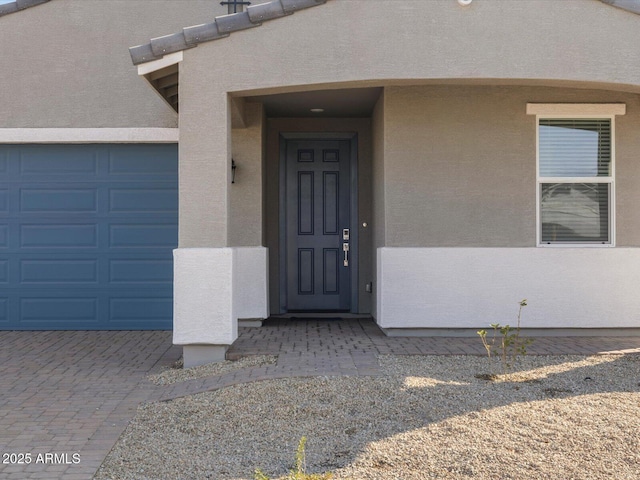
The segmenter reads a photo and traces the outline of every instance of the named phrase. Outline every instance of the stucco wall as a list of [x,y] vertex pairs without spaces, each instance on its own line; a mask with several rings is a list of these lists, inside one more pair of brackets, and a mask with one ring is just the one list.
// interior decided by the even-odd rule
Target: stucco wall
[[384,170],[385,166],[385,110],[384,106],[385,98],[385,93],[383,92],[377,102],[372,115],[372,169],[373,177],[372,182],[373,226],[372,224],[374,246],[379,247],[384,246],[385,242],[385,174]]
[[[524,114],[526,102],[638,101],[636,95],[606,93],[610,90],[640,93],[640,65],[637,47],[640,42],[640,17],[593,0],[568,0],[561,2],[526,0],[508,3],[495,0],[476,1],[466,8],[451,0],[379,0],[334,1],[246,30],[235,32],[229,37],[186,50],[181,67],[181,160],[209,164],[212,192],[202,193],[199,207],[188,207],[190,217],[181,209],[182,230],[195,228],[194,235],[215,246],[221,242],[205,240],[207,229],[199,229],[198,220],[213,228],[210,235],[226,237],[226,194],[214,188],[220,183],[231,157],[222,152],[225,109],[219,101],[229,92],[245,95],[328,88],[385,85],[384,123],[385,146],[384,151],[385,224],[383,245],[533,246],[535,242],[535,197],[521,192],[535,192],[535,119]],[[630,183],[619,202],[619,215],[629,215],[632,195]],[[620,227],[619,244],[633,243],[637,227]],[[583,33],[597,31],[607,42],[592,42]],[[500,85],[496,87],[458,86],[464,83]],[[636,117],[631,108],[624,122]],[[534,88],[530,85],[547,85],[553,89]],[[585,90],[567,90],[559,87],[579,87]],[[222,67],[232,59],[234,68]],[[425,183],[412,184],[417,177]],[[513,84],[529,86],[519,90]]]
[[55,0],[45,4],[12,14],[0,17],[0,70],[1,74],[0,103],[0,128],[67,127],[177,127],[177,115],[137,74],[137,69],[132,66],[128,47],[148,42],[150,38],[165,35],[181,29],[185,26],[202,23],[219,12],[220,3],[212,0],[169,1],[165,0]]
[[202,95],[202,79],[210,68],[205,64],[185,60],[180,67],[180,83],[179,87],[181,99],[179,158],[179,248],[210,247],[225,247],[229,245],[229,193],[231,178],[231,131],[230,98],[224,93]]
[[529,87],[508,87],[421,86],[417,87],[390,87],[385,90],[384,105],[384,227],[385,246],[462,247],[530,247],[536,245],[536,118],[526,114],[526,102],[606,103],[622,102],[627,104],[627,115],[616,117],[616,180],[617,244],[623,246],[640,246],[640,219],[633,213],[640,200],[637,186],[640,181],[639,157],[640,141],[634,132],[640,131],[640,96],[615,92]]
[[[378,287],[377,283],[378,273],[378,269],[376,249],[383,246],[385,241],[385,206],[384,199],[385,178],[384,173],[385,131],[384,127],[385,123],[385,112],[384,108],[385,94],[383,90],[374,108],[372,115],[372,218],[373,222],[372,227],[374,250],[371,259],[373,279],[374,279],[372,292],[376,292]],[[377,302],[373,301],[371,305],[371,312],[373,317],[377,319]]]
[[637,286],[640,282],[640,249],[631,248],[382,248],[378,250],[380,292],[378,296],[378,323],[384,328],[474,329],[471,334],[479,328],[488,328],[491,323],[515,325],[519,301],[526,297],[529,305],[523,313],[523,327],[546,329],[569,328],[638,328],[640,324],[637,296]]
[[[291,87],[306,89],[335,83],[346,84],[368,80],[381,84],[415,83],[425,81],[485,79],[490,82],[532,83],[590,82],[596,85],[615,84],[624,89],[640,91],[640,69],[637,46],[640,42],[640,17],[594,0],[520,0],[511,2],[502,0],[476,0],[468,7],[461,7],[455,0],[347,0],[336,0],[266,23],[259,27],[233,33],[230,37],[203,44],[185,51],[185,55],[209,64],[213,68],[203,84],[222,91],[279,90]],[[235,59],[232,69],[214,68],[224,64],[231,58]],[[593,41],[592,31],[607,41]]]
[[385,246],[531,246],[535,244],[535,121],[525,113],[526,96],[517,89],[484,87],[392,87],[385,90],[385,232]]
[[233,274],[240,268],[235,260],[238,252],[230,248],[179,248],[174,251],[174,320],[173,343],[179,345],[231,345],[237,337],[237,307],[233,291],[239,291],[238,276]]
[[627,115],[616,117],[616,162],[615,166],[616,196],[616,245],[621,247],[626,246],[640,246],[640,215],[638,215],[638,208],[640,201],[640,96],[632,96],[627,99]]
[[230,186],[229,191],[229,246],[263,246],[263,141],[265,124],[264,113],[262,105],[257,103],[246,103],[244,108],[247,127],[232,129],[232,156],[236,164],[236,172],[235,183]]

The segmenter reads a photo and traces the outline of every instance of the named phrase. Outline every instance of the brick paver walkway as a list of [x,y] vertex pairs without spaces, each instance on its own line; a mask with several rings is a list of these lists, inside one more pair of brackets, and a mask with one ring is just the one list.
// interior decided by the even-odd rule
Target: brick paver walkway
[[[261,328],[241,328],[239,338],[229,350],[228,358],[235,359],[248,355],[278,355],[277,364],[237,370],[224,375],[188,381],[164,387],[155,387],[146,380],[147,375],[173,363],[179,357],[180,349],[171,346],[171,332],[0,332],[0,454],[30,453],[32,459],[29,465],[0,465],[0,479],[90,479],[142,402],[169,399],[240,383],[293,376],[336,375],[380,375],[377,354],[409,354],[432,355],[462,354],[483,355],[485,351],[477,338],[452,338],[386,337],[371,320],[281,320],[271,319]],[[640,337],[537,337],[528,350],[530,354],[551,354],[640,353]],[[57,460],[64,463],[36,463],[39,454],[58,454]],[[74,464],[74,453],[79,454],[80,463]]]
[[[45,332],[0,332],[0,452],[3,461],[0,465],[0,479],[47,479],[90,480],[132,417],[137,406],[146,400],[153,391],[153,386],[143,381],[149,371],[174,361],[180,354],[180,350],[171,346],[171,332],[90,332],[49,331]],[[6,457],[11,454],[30,454],[32,458]],[[57,458],[47,457],[46,454],[58,454]],[[15,464],[16,460],[23,460],[23,464]]]
[[[220,376],[188,381],[157,390],[153,398],[157,400],[167,400],[237,384],[273,378],[298,377],[321,375],[381,375],[376,356],[380,354],[413,355],[485,355],[486,351],[477,337],[387,337],[372,320],[353,319],[343,320],[302,320],[268,319],[262,328],[241,328],[239,337],[227,353],[227,358],[232,360],[249,355],[278,355],[277,364],[240,370]],[[534,342],[528,347],[528,354],[556,355],[571,354],[640,353],[640,336],[621,337],[536,337]]]

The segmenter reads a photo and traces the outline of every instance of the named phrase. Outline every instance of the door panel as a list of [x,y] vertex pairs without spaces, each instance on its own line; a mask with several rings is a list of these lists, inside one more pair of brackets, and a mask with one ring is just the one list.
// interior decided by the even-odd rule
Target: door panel
[[[350,142],[346,140],[288,140],[286,144],[286,256],[287,310],[292,311],[349,311],[351,307],[351,278],[352,266],[345,261],[343,230],[350,228],[351,214]],[[353,244],[348,248],[353,251]]]

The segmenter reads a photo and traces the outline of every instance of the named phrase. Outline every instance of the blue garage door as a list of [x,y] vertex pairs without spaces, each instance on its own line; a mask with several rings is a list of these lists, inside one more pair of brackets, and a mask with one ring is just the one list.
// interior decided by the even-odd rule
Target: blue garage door
[[0,146],[0,330],[54,330],[172,329],[172,251],[177,245],[178,201],[177,170],[177,145],[36,145]]

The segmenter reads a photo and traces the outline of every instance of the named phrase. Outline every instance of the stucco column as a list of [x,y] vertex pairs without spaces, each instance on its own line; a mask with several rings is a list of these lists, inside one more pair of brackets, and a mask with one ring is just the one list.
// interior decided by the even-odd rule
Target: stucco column
[[210,89],[203,88],[197,92],[189,93],[189,82],[184,80],[181,67],[180,88],[181,100],[179,154],[179,248],[228,247],[229,215],[229,188],[231,180],[230,128],[227,95],[219,92],[209,93]]
[[207,82],[203,62],[184,60],[180,66],[180,126],[181,134],[179,144],[179,247],[174,253],[174,344],[182,345],[185,367],[223,360],[227,349],[237,337],[237,319],[233,303],[234,267],[234,251],[228,245],[230,167],[231,163],[230,142],[231,127],[229,101],[226,93]]

